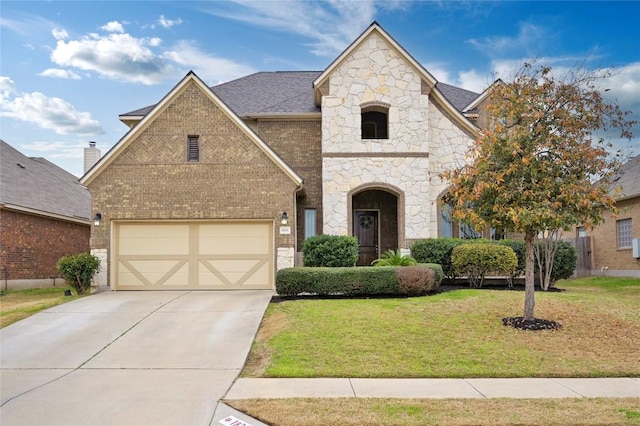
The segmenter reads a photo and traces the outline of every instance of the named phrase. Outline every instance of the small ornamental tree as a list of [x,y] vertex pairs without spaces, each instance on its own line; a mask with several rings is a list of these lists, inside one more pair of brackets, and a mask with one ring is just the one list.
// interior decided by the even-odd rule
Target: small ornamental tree
[[[577,69],[560,78],[553,75],[550,67],[525,64],[510,82],[497,81],[490,89],[486,110],[492,122],[476,140],[470,151],[468,165],[442,174],[451,184],[446,201],[452,206],[452,218],[481,227],[492,227],[523,234],[525,242],[525,287],[524,322],[534,322],[534,240],[538,234],[552,230],[571,229],[580,223],[590,227],[602,221],[604,207],[613,210],[615,200],[610,194],[609,180],[619,163],[615,157],[611,157],[603,140],[594,140],[593,131],[620,128],[622,137],[631,138],[630,128],[636,123],[626,119],[627,112],[623,112],[616,103],[606,101],[596,87],[597,81],[608,76]],[[592,185],[595,178],[600,179],[601,185]]]
[[100,260],[96,257],[88,253],[79,253],[81,254],[66,255],[58,260],[56,266],[58,271],[63,279],[76,290],[79,295],[85,294],[90,287],[93,278],[99,270]]

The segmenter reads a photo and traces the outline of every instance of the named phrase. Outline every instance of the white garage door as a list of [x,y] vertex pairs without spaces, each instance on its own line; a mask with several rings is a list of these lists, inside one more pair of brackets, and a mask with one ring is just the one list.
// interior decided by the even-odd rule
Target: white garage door
[[272,222],[219,221],[215,222],[181,222],[115,223],[114,266],[115,289],[122,290],[226,289],[273,289],[273,226]]

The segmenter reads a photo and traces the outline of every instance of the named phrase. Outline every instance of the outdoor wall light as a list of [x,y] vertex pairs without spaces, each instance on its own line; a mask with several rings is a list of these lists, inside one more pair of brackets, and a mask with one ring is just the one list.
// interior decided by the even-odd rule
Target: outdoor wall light
[[99,226],[101,221],[102,217],[101,213],[96,213],[93,220],[96,227]]
[[281,223],[283,225],[287,225],[288,223],[288,215],[286,211],[284,211],[280,217]]

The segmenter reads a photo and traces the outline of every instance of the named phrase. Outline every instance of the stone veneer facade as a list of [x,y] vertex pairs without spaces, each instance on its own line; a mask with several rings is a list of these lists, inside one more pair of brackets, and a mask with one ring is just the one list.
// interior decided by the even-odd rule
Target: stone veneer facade
[[[404,229],[399,229],[398,248],[408,248],[411,242],[417,239],[438,236],[437,199],[446,187],[437,176],[438,171],[461,164],[472,137],[457,126],[429,96],[429,88],[424,84],[422,76],[397,50],[378,34],[371,34],[340,63],[329,77],[328,91],[322,98],[322,147],[323,229],[325,234],[349,235],[352,231],[349,194],[355,189],[379,188],[381,183],[400,200],[404,200],[404,206],[398,206],[398,214],[404,214],[404,218],[398,218],[399,227],[404,222]],[[361,109],[368,105],[388,106],[388,139],[361,139]]]

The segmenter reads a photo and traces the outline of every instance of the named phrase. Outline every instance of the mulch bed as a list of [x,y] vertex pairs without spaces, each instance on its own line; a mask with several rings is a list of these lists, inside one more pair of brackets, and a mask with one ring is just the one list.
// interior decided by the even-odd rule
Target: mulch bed
[[554,321],[547,320],[541,319],[535,319],[531,321],[527,321],[522,317],[507,317],[502,319],[503,325],[506,326],[510,326],[519,329],[536,331],[541,330],[556,330],[561,328],[561,324]]

